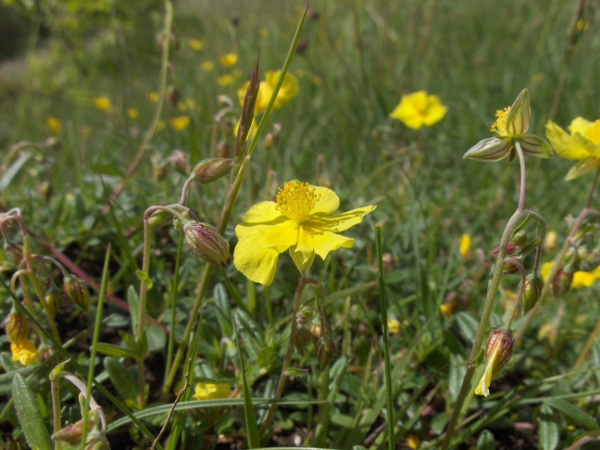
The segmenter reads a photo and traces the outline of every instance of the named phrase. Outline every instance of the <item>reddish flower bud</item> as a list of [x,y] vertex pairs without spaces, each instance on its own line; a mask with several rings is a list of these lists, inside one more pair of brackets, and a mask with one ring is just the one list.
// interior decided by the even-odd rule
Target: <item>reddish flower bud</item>
[[515,341],[511,331],[507,330],[497,329],[492,332],[489,337],[487,342],[485,351],[486,359],[489,363],[492,356],[497,352],[498,352],[493,362],[493,374],[497,374],[501,369],[510,359],[514,350]]
[[228,260],[230,255],[229,248],[229,244],[217,231],[213,226],[203,223],[190,221],[183,226],[183,230],[186,244],[192,253],[209,263],[219,267],[224,266]]
[[[509,255],[513,254],[516,249],[516,245],[514,243],[510,242],[509,242],[507,247],[507,251],[506,254]],[[498,254],[500,249],[500,247],[498,247],[491,251],[491,254]]]
[[569,292],[573,281],[574,274],[571,272],[567,272],[561,269],[557,273],[552,282],[552,288],[553,294],[557,297],[564,295]]
[[203,184],[208,184],[220,178],[228,173],[231,169],[234,160],[227,158],[213,158],[201,161],[197,164],[193,171],[196,180]]

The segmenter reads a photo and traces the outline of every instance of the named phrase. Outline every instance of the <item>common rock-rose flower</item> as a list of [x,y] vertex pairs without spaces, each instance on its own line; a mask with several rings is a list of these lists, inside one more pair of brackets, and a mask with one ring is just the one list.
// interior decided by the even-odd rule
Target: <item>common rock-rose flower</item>
[[251,207],[242,218],[242,222],[234,229],[239,240],[234,251],[234,263],[237,269],[252,281],[265,285],[270,285],[275,275],[279,254],[289,250],[292,258],[302,275],[306,274],[312,263],[316,253],[323,259],[332,251],[341,247],[350,248],[354,243],[353,239],[337,234],[361,222],[364,216],[374,210],[376,206],[370,205],[337,215],[330,215],[339,208],[339,197],[330,189],[293,180],[288,182],[280,189],[275,202],[271,201],[261,202]]
[[389,117],[403,122],[408,127],[414,129],[419,129],[423,126],[431,126],[443,119],[447,111],[447,107],[443,105],[438,97],[434,95],[429,95],[424,91],[420,91],[407,95],[401,97],[401,101],[389,115]]

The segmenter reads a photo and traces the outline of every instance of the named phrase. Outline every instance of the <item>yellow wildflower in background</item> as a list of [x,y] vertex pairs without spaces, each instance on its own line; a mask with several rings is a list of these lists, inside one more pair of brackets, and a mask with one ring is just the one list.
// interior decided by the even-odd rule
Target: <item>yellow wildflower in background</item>
[[388,329],[389,333],[393,334],[397,334],[401,331],[402,327],[400,321],[396,319],[390,318],[389,317],[387,321]]
[[202,40],[195,39],[191,39],[187,41],[189,45],[192,50],[199,51],[203,50],[205,46],[205,42]]
[[172,128],[178,131],[184,130],[189,124],[190,122],[189,116],[185,115],[182,116],[171,118],[169,122]]
[[553,122],[549,121],[546,125],[546,134],[552,146],[557,154],[563,158],[573,160],[578,160],[579,162],[571,168],[566,177],[566,180],[571,180],[579,177],[599,167],[600,167],[600,119],[593,122],[591,122],[581,117],[578,117],[571,122],[568,128],[570,135]]
[[235,231],[239,240],[234,252],[234,263],[237,269],[252,281],[265,285],[270,285],[275,275],[279,254],[289,250],[291,256],[301,274],[306,274],[317,254],[324,260],[330,252],[342,247],[352,248],[354,240],[338,234],[361,222],[366,215],[374,210],[376,206],[370,205],[337,215],[330,215],[339,208],[339,197],[330,189],[301,182],[296,179],[285,183],[284,188],[280,188],[275,202],[265,201],[252,206],[245,214]]
[[[592,286],[597,281],[600,279],[600,265],[593,270],[588,272],[584,271],[577,271],[573,273],[573,279],[571,285],[571,289],[580,289]],[[553,262],[550,262],[542,264],[540,272],[545,282],[548,278],[551,270],[555,263]]]
[[127,110],[127,114],[130,119],[135,120],[139,115],[138,109],[130,108]]
[[112,110],[112,104],[111,100],[107,97],[94,97],[93,100],[94,106],[98,109],[103,111],[107,111],[107,112]]
[[420,440],[417,436],[413,434],[409,434],[407,437],[407,444],[410,449],[415,450],[419,448],[421,444]]
[[196,400],[204,400],[215,399],[228,398],[232,391],[229,385],[224,383],[210,383],[200,382],[195,385],[193,397]]
[[152,91],[147,94],[148,101],[149,100],[154,103],[157,103],[159,99],[159,94],[156,92]]
[[219,77],[218,76],[217,82],[221,87],[225,87],[234,83],[236,80],[234,76],[230,74],[225,74]]
[[447,107],[443,105],[438,97],[434,95],[427,95],[426,91],[419,91],[411,94],[402,96],[400,102],[396,107],[389,115],[390,118],[401,121],[410,128],[415,129],[419,129],[423,126],[431,126],[443,119],[447,111]]
[[220,57],[219,60],[220,62],[223,66],[228,68],[233,66],[237,63],[238,57],[236,53],[230,52]]
[[557,240],[557,233],[554,231],[549,231],[546,235],[544,241],[544,249],[548,252],[552,251],[555,247]]
[[[281,70],[275,71],[268,71],[265,76],[265,80],[260,82],[258,94],[254,113],[258,114],[265,111],[281,73]],[[273,110],[279,109],[286,103],[297,95],[299,91],[299,86],[297,78],[293,75],[287,72],[284,79],[273,106]],[[238,90],[238,98],[242,106],[245,97],[249,82],[246,82],[244,86]]]
[[201,69],[205,72],[210,72],[214,70],[214,63],[211,61],[204,61],[201,65]]
[[13,356],[13,361],[18,361],[24,365],[29,365],[35,362],[37,358],[38,354],[37,350],[34,344],[28,339],[26,338],[17,342],[11,342],[11,352]]
[[57,135],[61,133],[62,129],[62,123],[58,118],[51,116],[49,116],[46,120],[46,126],[50,133]]
[[463,259],[467,259],[470,257],[471,253],[471,239],[469,235],[467,234],[463,234],[461,238],[459,248],[459,252],[461,256]]

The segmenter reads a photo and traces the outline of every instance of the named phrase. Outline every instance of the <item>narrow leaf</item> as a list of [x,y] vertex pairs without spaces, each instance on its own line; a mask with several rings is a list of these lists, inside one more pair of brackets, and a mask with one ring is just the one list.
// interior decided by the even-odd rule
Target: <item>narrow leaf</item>
[[113,357],[108,357],[104,359],[104,366],[108,374],[108,376],[111,382],[117,390],[121,397],[126,400],[136,400],[138,394],[137,387],[137,382],[135,376],[129,371],[123,367],[123,363],[118,359]]
[[576,423],[584,426],[591,430],[596,430],[599,428],[594,418],[575,406],[565,400],[561,399],[549,398],[544,402],[557,410],[558,410],[570,418]]
[[540,443],[540,447],[544,450],[554,450],[558,446],[559,436],[559,428],[551,408],[546,404],[542,404],[540,417],[541,419],[538,432]]
[[146,284],[148,288],[148,290],[151,290],[153,286],[153,283],[150,277],[147,273],[143,271],[138,269],[137,271],[136,269],[136,274],[140,280]]
[[13,379],[12,388],[13,397],[18,418],[28,443],[32,449],[47,450],[51,450],[52,446],[46,425],[41,415],[37,402],[33,393],[20,374],[15,374]]

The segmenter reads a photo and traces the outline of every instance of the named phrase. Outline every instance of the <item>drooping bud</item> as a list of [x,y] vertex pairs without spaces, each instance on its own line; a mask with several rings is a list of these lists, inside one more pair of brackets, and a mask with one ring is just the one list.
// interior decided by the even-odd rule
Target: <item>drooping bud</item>
[[[80,420],[56,431],[51,437],[54,441],[58,441],[65,442],[71,445],[77,446],[80,445],[82,437],[84,421]],[[97,415],[90,415],[87,422],[87,427],[88,433],[94,428],[97,422]]]
[[561,269],[556,274],[552,282],[552,289],[554,296],[558,297],[564,295],[569,292],[573,281],[574,272],[568,272]]
[[44,301],[49,312],[54,316],[60,307],[61,302],[63,297],[62,291],[53,284],[46,292],[44,297]]
[[535,305],[539,299],[542,291],[543,285],[544,284],[543,279],[536,273],[528,275],[525,283],[522,301],[523,308],[525,313],[531,310]]
[[[509,255],[513,254],[516,249],[516,245],[512,242],[509,242],[507,247],[507,251],[506,254]],[[491,251],[491,254],[498,254],[500,249],[500,247],[498,247]]]
[[167,219],[171,216],[171,212],[164,210],[158,210],[154,212],[153,212],[148,219],[148,223],[152,226],[155,226],[159,224],[163,221]]
[[324,338],[318,341],[316,348],[317,356],[320,366],[323,367],[327,366],[332,360],[335,356],[335,346],[331,339]]
[[486,368],[482,377],[475,390],[476,395],[483,395],[487,397],[489,394],[489,388],[492,379],[510,359],[514,350],[515,342],[512,333],[508,330],[497,329],[492,332],[489,337],[487,342],[485,351],[486,363]]
[[519,271],[519,267],[515,261],[513,260],[516,258],[512,258],[512,260],[505,260],[505,263],[503,267],[503,274],[507,275],[508,274],[514,274],[518,272]]
[[13,312],[9,313],[5,321],[5,325],[6,333],[10,341],[14,343],[18,343],[23,341],[27,339],[28,331],[28,321],[27,317],[23,314],[14,310]]
[[23,251],[22,247],[18,244],[14,243],[5,243],[4,246],[4,251],[6,259],[11,263],[17,266],[21,261],[23,257]]
[[193,171],[196,180],[203,184],[208,184],[220,178],[228,173],[231,169],[234,160],[227,158],[213,158],[211,159],[206,159],[199,162],[195,167]]
[[89,299],[90,295],[87,287],[84,282],[80,278],[73,276],[68,276],[64,278],[63,287],[63,291],[70,301],[79,306],[87,312],[89,309]]
[[222,268],[228,260],[230,255],[229,248],[229,243],[217,232],[216,228],[210,225],[199,222],[193,222],[191,221],[183,225],[183,230],[186,244],[192,253],[209,263]]
[[515,246],[519,247],[523,247],[527,244],[529,240],[529,236],[525,230],[521,230],[519,231],[513,235],[512,242]]

